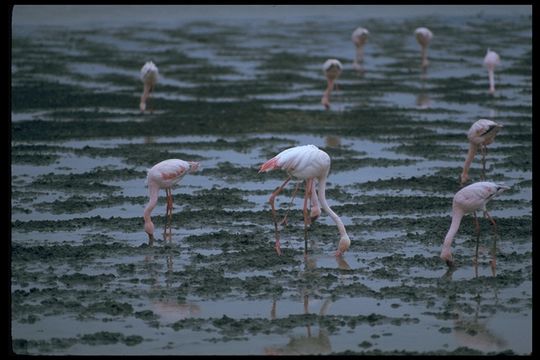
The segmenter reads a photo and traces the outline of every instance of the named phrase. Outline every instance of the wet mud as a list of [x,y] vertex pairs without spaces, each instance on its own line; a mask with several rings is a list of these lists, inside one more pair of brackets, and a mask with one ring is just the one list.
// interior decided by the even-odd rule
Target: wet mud
[[[529,354],[532,345],[532,18],[514,15],[496,19],[506,26],[494,26],[492,17],[479,14],[474,16],[396,19],[372,18],[362,24],[373,34],[366,46],[364,73],[352,70],[354,51],[349,34],[359,25],[352,21],[331,24],[309,20],[261,27],[254,22],[187,22],[177,26],[95,28],[75,28],[14,26],[12,46],[11,197],[11,289],[12,349],[16,354],[67,355],[155,354],[159,355],[246,354],[444,355]],[[335,223],[324,213],[308,229],[308,254],[305,258],[301,188],[288,213],[288,223],[280,228],[282,256],[276,255],[274,229],[268,198],[287,176],[284,172],[257,173],[260,164],[289,146],[315,143],[333,158],[326,193],[331,207],[343,220],[353,244],[343,258],[333,257],[339,238]],[[451,221],[451,205],[468,147],[466,132],[478,118],[489,118],[505,125],[488,149],[484,174],[479,153],[471,165],[470,179],[504,182],[512,188],[487,205],[498,226],[494,227],[479,211],[480,233],[476,236],[472,216],[465,216],[452,247],[457,266],[449,270],[438,254]],[[157,242],[149,247],[142,214],[147,201],[146,170],[167,157],[202,162],[200,171],[187,175],[173,191],[172,239],[162,239],[166,220],[164,191],[153,213]],[[150,58],[158,65],[162,77],[149,101],[150,112],[140,114],[138,104],[143,85],[138,78],[141,65]],[[331,56],[345,64],[329,111],[319,103],[326,83],[320,67]],[[436,36],[429,50],[430,68],[421,74],[419,48],[412,34],[418,24],[429,26]],[[504,64],[496,70],[497,93],[489,95],[487,73],[481,65],[487,46],[499,50]],[[277,200],[279,217],[286,214],[295,185],[289,185]],[[477,242],[480,257],[473,263]]]

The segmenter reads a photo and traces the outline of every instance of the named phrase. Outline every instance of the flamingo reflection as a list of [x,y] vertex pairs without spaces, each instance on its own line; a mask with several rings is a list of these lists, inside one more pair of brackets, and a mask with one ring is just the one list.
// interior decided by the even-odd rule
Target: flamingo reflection
[[[174,280],[174,276],[172,255],[166,255],[166,262],[167,270],[165,274],[165,292],[160,284],[160,273],[158,270],[159,264],[155,263],[156,255],[149,255],[145,257],[146,267],[153,278],[153,282],[151,286],[150,297],[154,297],[154,294],[159,294],[159,297],[153,298],[151,304],[152,311],[159,316],[161,320],[167,323],[173,323],[188,318],[196,316],[200,313],[200,308],[198,304],[183,302],[179,302],[174,294],[174,290],[172,286]],[[161,296],[164,294],[172,294],[169,296]]]
[[[302,355],[327,354],[332,352],[332,348],[328,332],[324,327],[319,324],[317,333],[315,335],[311,324],[305,325],[306,335],[299,335],[291,336],[289,342],[283,346],[273,346],[263,348],[266,355]],[[303,314],[310,314],[309,307],[310,305],[309,300],[310,292],[320,296],[317,290],[304,288],[301,292],[303,299]],[[305,257],[305,272],[309,272],[317,267],[317,261],[315,257]],[[327,314],[332,301],[329,297],[322,302],[318,312],[319,316],[324,316]],[[341,257],[335,257],[339,269],[346,270],[350,270],[351,268],[347,261]],[[276,300],[273,300],[270,314],[270,318],[274,321],[277,317],[277,309]],[[315,304],[320,303],[316,299]]]
[[[482,313],[482,309],[488,304],[482,304],[482,300],[486,299],[495,300],[493,305],[498,306],[498,299],[497,284],[493,282],[493,294],[482,293],[477,289],[472,306],[469,304],[457,303],[453,300],[444,308],[452,308],[457,316],[453,323],[453,332],[458,346],[470,348],[487,353],[503,351],[507,348],[507,343],[502,337],[489,328],[489,317]],[[463,309],[471,309],[469,312]],[[474,278],[478,278],[477,273]]]

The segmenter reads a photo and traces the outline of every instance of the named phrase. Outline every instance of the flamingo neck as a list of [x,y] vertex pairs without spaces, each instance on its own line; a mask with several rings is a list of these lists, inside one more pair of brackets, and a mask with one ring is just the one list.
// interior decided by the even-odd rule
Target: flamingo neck
[[327,87],[325,91],[325,92],[329,98],[330,94],[334,87],[334,80],[332,79],[328,79],[327,82]]
[[358,63],[362,63],[363,61],[363,53],[364,55],[363,45],[359,46],[356,46],[356,62]]
[[151,181],[150,180],[148,184],[149,192],[149,201],[147,205],[144,210],[145,231],[149,234],[153,234],[153,224],[151,218],[151,214],[154,208],[156,207],[158,198],[159,189],[158,185]]
[[427,57],[427,46],[422,45],[421,48],[422,65],[425,66],[426,66],[427,62],[428,62]]
[[489,84],[490,88],[490,92],[494,92],[495,90],[494,69],[490,69],[488,70]]
[[339,216],[330,208],[327,202],[325,194],[326,182],[326,175],[319,178],[318,191],[318,195],[320,204],[323,210],[325,210],[336,224],[338,228],[341,238],[348,238],[347,232],[343,223]]
[[456,234],[458,230],[463,216],[464,216],[464,212],[458,208],[454,208],[452,216],[452,221],[449,229],[445,237],[443,245],[443,249],[450,249],[451,245]]
[[462,175],[461,174],[462,179],[467,178],[469,169],[472,162],[475,156],[477,151],[477,147],[478,146],[471,142],[469,144],[469,148],[467,156],[464,163]]

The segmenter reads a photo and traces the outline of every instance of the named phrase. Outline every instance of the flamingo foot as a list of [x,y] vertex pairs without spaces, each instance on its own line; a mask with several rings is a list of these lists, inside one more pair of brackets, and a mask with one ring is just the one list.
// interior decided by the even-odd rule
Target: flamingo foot
[[149,246],[153,246],[155,239],[153,235],[154,234],[148,234],[149,240]]

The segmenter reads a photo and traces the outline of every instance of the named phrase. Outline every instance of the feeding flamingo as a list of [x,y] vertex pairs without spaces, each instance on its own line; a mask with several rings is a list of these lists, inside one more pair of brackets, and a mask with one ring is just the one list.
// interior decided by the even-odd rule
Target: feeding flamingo
[[[272,210],[272,214],[274,222],[276,235],[276,240],[275,247],[278,255],[281,255],[278,225],[274,203],[276,197],[293,177],[297,179],[304,180],[306,184],[305,191],[303,212],[304,216],[305,244],[305,250],[307,253],[307,226],[320,215],[321,211],[318,204],[319,200],[321,206],[330,216],[337,225],[340,235],[338,249],[334,255],[341,256],[350,247],[350,240],[343,223],[337,214],[334,213],[327,203],[325,192],[326,186],[326,182],[330,169],[331,160],[328,154],[313,145],[305,145],[290,148],[283,151],[261,165],[259,173],[277,169],[285,170],[289,176],[281,186],[271,194],[269,200]],[[307,208],[308,198],[312,206],[309,216]],[[315,189],[315,180],[318,180],[318,189]],[[286,222],[286,216],[280,223]],[[296,187],[295,195],[299,185],[299,182]]]
[[462,186],[468,179],[468,172],[475,155],[479,148],[480,148],[482,155],[483,170],[485,171],[485,157],[487,153],[487,146],[493,142],[496,135],[503,126],[491,120],[485,119],[481,119],[473,123],[468,132],[469,146],[468,154],[467,155],[460,178]]
[[366,28],[358,27],[352,34],[352,40],[356,48],[356,56],[353,63],[353,67],[358,70],[361,70],[362,68],[360,64],[363,63],[364,46],[367,41],[369,32]]
[[427,58],[427,48],[433,36],[432,32],[427,28],[425,27],[420,27],[415,30],[415,35],[418,42],[421,46],[422,66],[425,69],[429,64],[429,62]]
[[155,84],[157,83],[158,77],[158,69],[156,65],[151,61],[145,63],[141,70],[141,79],[144,84],[144,90],[140,102],[140,111],[143,112],[146,110],[146,101],[149,97],[154,88]]
[[336,59],[328,59],[323,65],[323,70],[325,75],[327,79],[327,87],[320,102],[326,107],[324,108],[329,109],[330,105],[330,95],[334,87],[335,82],[341,73],[342,69],[342,65],[340,61]]
[[165,188],[167,199],[166,215],[168,219],[164,234],[165,237],[167,227],[170,226],[172,215],[173,201],[171,188],[176,184],[188,173],[192,173],[198,170],[200,164],[197,162],[190,162],[178,159],[168,159],[157,164],[147,171],[147,181],[149,192],[149,202],[144,210],[144,228],[149,238],[149,244],[152,245],[154,241],[154,225],[151,219],[151,213],[157,204],[159,190]]
[[440,256],[446,262],[449,267],[453,265],[453,259],[451,251],[451,245],[455,235],[459,228],[462,219],[465,214],[473,213],[477,234],[479,231],[479,224],[476,215],[476,210],[482,210],[486,218],[490,220],[495,227],[497,225],[489,213],[487,212],[486,205],[491,199],[509,188],[508,186],[498,184],[491,182],[478,182],[467,186],[458,191],[453,198],[452,213],[452,220],[451,225],[445,238]]
[[489,93],[494,95],[495,89],[494,70],[497,65],[500,65],[500,59],[499,55],[495,52],[487,48],[487,52],[483,62],[484,66],[486,67],[488,71],[489,83]]

